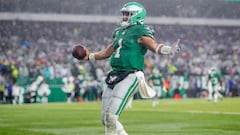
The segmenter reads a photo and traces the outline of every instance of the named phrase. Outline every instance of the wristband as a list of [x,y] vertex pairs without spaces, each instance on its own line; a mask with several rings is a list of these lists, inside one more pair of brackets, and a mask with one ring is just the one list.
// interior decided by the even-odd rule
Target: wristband
[[155,53],[159,54],[159,49],[162,47],[160,46],[164,46],[162,44],[158,44],[155,50]]
[[92,62],[96,60],[95,58],[95,54],[97,53],[90,53],[88,58],[90,62],[91,61]]

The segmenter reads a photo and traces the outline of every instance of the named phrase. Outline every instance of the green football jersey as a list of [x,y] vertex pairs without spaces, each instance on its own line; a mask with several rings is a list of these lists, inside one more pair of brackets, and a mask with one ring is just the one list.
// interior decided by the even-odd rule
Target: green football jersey
[[162,86],[163,85],[162,80],[162,75],[160,74],[156,76],[153,76],[155,75],[150,76],[149,80],[151,80],[153,84],[153,86]]
[[219,73],[210,74],[209,72],[208,76],[211,82],[212,86],[213,86],[219,85],[219,79],[221,78],[221,74]]
[[114,51],[110,58],[110,64],[114,72],[115,71],[128,71],[139,70],[143,70],[144,66],[144,56],[147,52],[147,48],[143,46],[138,44],[137,40],[142,36],[148,36],[154,38],[154,32],[153,28],[147,25],[135,25],[125,28],[120,27],[116,29],[115,30],[113,34],[114,41],[113,39]]

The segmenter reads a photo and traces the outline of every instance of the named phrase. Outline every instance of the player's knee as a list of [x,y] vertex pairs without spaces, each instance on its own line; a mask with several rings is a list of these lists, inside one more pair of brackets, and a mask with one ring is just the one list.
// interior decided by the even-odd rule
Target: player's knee
[[116,128],[116,124],[118,117],[118,116],[112,113],[107,112],[105,117],[107,118],[104,120],[104,124],[109,128]]

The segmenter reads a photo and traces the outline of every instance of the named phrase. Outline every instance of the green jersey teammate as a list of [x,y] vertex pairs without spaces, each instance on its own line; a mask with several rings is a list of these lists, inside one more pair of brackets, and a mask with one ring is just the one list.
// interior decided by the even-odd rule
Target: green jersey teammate
[[163,91],[165,90],[166,93],[166,90],[164,89],[163,84],[164,82],[162,74],[160,72],[157,67],[154,67],[152,73],[153,74],[149,77],[148,81],[149,79],[149,82],[154,90],[155,90],[156,94],[154,98],[153,99],[152,103],[152,107],[155,107],[159,102],[159,98],[160,98],[162,94],[162,90]]
[[142,78],[138,77],[139,74],[143,74],[142,72],[144,68],[144,56],[148,49],[158,54],[173,54],[178,53],[180,49],[177,42],[173,47],[157,43],[154,39],[154,31],[152,27],[147,25],[144,25],[144,21],[146,16],[146,11],[144,7],[139,3],[135,2],[129,2],[124,5],[121,10],[122,16],[121,26],[115,29],[113,33],[113,42],[105,49],[101,51],[94,53],[90,52],[85,46],[87,56],[83,59],[86,61],[92,61],[110,58],[110,63],[112,70],[108,75],[105,82],[109,86],[104,91],[102,97],[102,121],[105,126],[105,135],[127,135],[127,134],[119,120],[119,117],[123,110],[129,98],[133,96],[137,89],[146,88],[143,84]]
[[211,67],[208,72],[207,86],[208,90],[208,98],[209,100],[213,100],[214,103],[217,103],[218,99],[218,97],[223,98],[223,97],[219,92],[219,91],[221,88],[221,76],[220,71],[219,73],[215,67]]

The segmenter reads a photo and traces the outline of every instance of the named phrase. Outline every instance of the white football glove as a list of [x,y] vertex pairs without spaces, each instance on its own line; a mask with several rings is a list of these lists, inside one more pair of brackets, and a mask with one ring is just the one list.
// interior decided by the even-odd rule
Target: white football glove
[[180,39],[177,39],[176,43],[174,45],[171,49],[171,53],[173,56],[178,53],[180,52],[180,48],[179,43],[180,43]]

